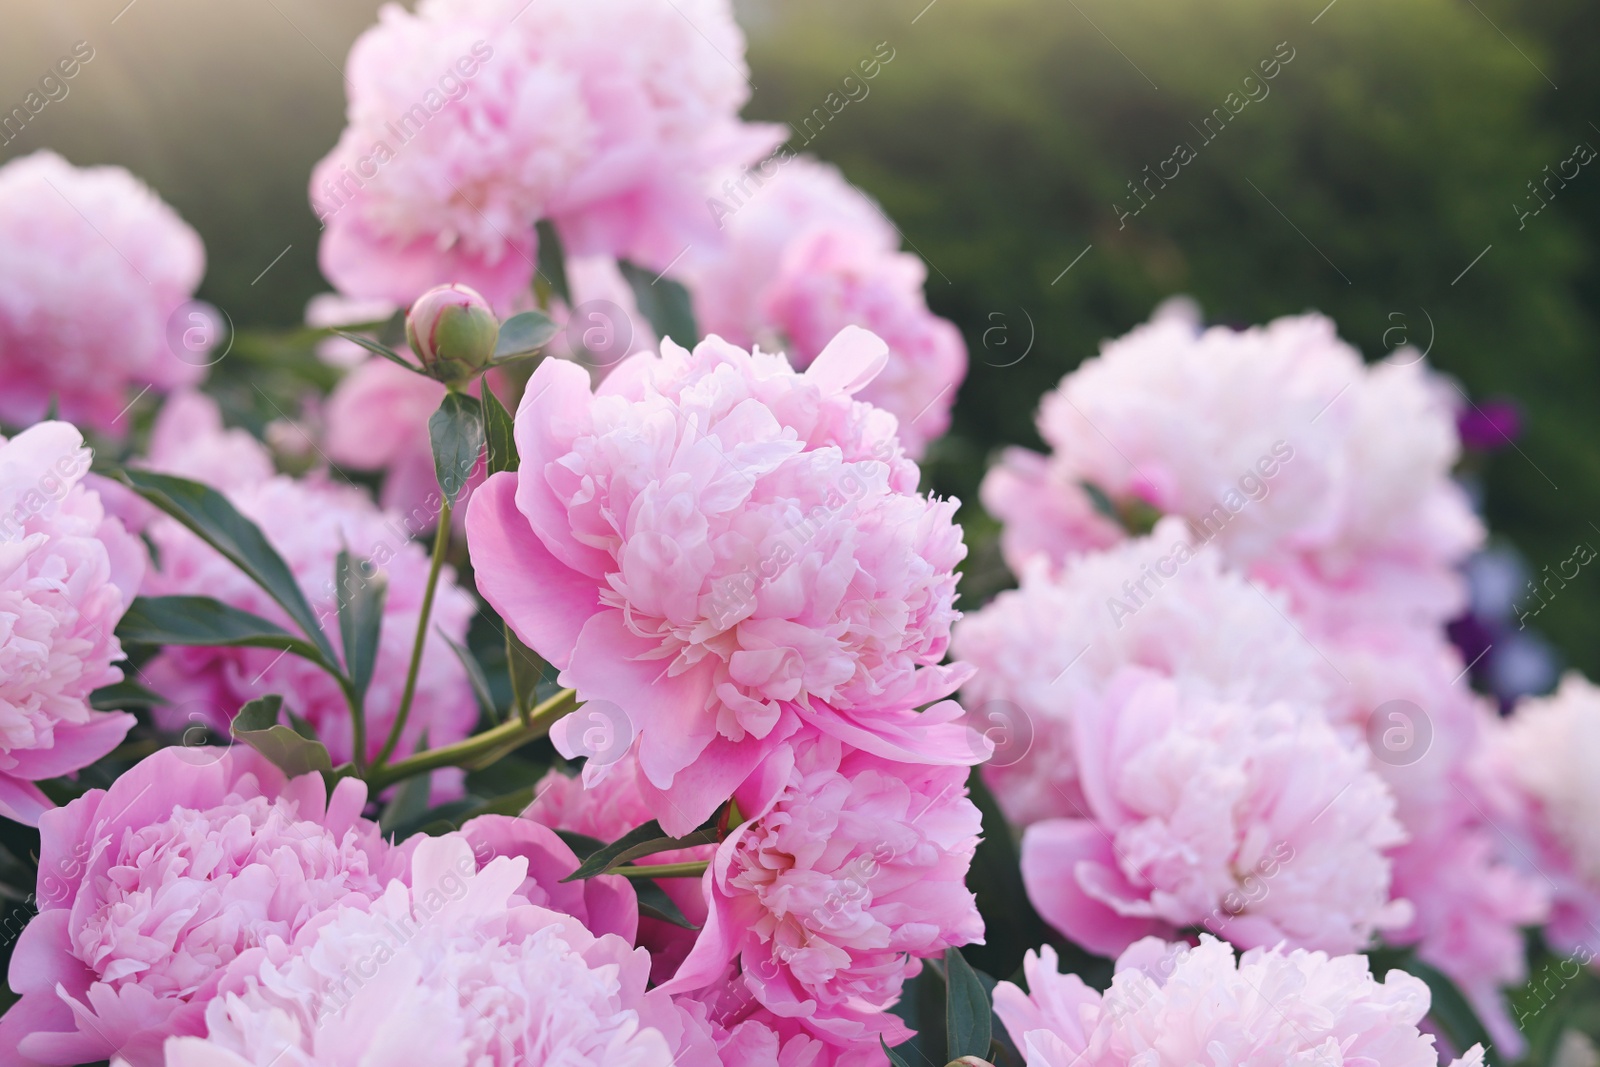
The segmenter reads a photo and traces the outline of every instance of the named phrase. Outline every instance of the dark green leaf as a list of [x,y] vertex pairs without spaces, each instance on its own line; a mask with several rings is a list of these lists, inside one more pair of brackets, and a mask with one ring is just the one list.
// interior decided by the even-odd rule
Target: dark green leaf
[[386,834],[394,834],[397,829],[413,822],[428,813],[428,802],[431,790],[432,775],[422,774],[408,779],[396,787],[391,800],[384,806],[379,818],[380,829]]
[[1096,511],[1112,521],[1121,524],[1121,517],[1114,503],[1101,487],[1091,481],[1083,480],[1080,485],[1089,497]]
[[598,839],[571,831],[557,830],[557,834],[573,851],[580,861],[584,860],[606,846],[604,842]]
[[204,596],[137,597],[117,625],[116,636],[125,643],[154,646],[253,647],[287,650],[326,667],[318,648],[270,621]]
[[656,881],[649,879],[636,879],[632,883],[637,896],[640,915],[650,917],[689,930],[696,930],[700,928],[689,921],[671,898]]
[[571,308],[572,298],[565,263],[564,247],[558,232],[549,220],[541,220],[535,225],[538,242],[537,257],[537,270],[539,277],[548,284],[553,293]]
[[289,727],[278,723],[278,715],[282,705],[282,697],[274,694],[247,703],[233,720],[230,731],[234,739],[254,748],[291,777],[317,771],[326,773],[332,770],[331,760],[325,747],[319,742],[306,739]]
[[[387,593],[387,576],[368,561],[357,562],[342,548],[336,560],[336,584],[340,629],[345,658],[345,666],[354,688],[358,707],[363,702],[373,674],[380,639],[384,605]],[[363,574],[363,564],[374,572],[370,578]]]
[[549,343],[562,329],[541,311],[529,311],[516,315],[501,325],[492,363],[496,365],[517,358],[532,355]]
[[448,505],[453,507],[472,473],[484,448],[485,433],[481,406],[470,397],[456,392],[447,392],[437,411],[429,419],[429,430],[435,461],[437,479]]
[[440,626],[435,630],[455,654],[465,670],[480,709],[491,722],[501,721],[490,692],[487,679],[481,666],[468,648],[453,640]]
[[97,710],[115,710],[145,707],[152,707],[169,703],[161,695],[138,683],[126,680],[99,688],[90,694],[90,705]]
[[946,1018],[947,1056],[951,1061],[965,1056],[988,1057],[991,1043],[991,1008],[988,996],[976,973],[957,948],[951,947],[945,951],[945,967],[947,983]]
[[618,840],[589,855],[575,872],[562,881],[571,881],[584,879],[605,873],[622,864],[638,858],[669,850],[717,842],[717,816],[710,821],[688,835],[678,838],[666,836],[659,824],[655,820],[636,828]]
[[968,781],[969,796],[982,815],[982,838],[973,859],[967,881],[985,925],[985,944],[968,946],[965,951],[973,965],[992,974],[1011,975],[1020,967],[1026,951],[1045,942],[1047,930],[1029,900],[1020,874],[1020,861],[1013,833],[979,773],[974,769]]
[[514,424],[510,414],[490,388],[487,379],[481,381],[481,398],[488,451],[488,473],[492,475],[504,471],[516,471],[519,466],[519,456],[514,437]]
[[526,721],[529,713],[537,702],[537,687],[543,671],[544,661],[523,643],[508,626],[505,631],[509,674],[512,685],[514,712]]
[[623,261],[619,265],[632,291],[639,310],[650,322],[658,338],[667,337],[687,348],[692,348],[698,339],[696,324],[689,293],[681,284]]
[[223,495],[205,485],[182,478],[136,469],[121,469],[113,475],[201,537],[242,570],[284,608],[290,618],[317,647],[328,665],[336,662],[333,651],[292,572],[258,527],[238,512]]
[[1489,1067],[1499,1067],[1501,1061],[1485,1027],[1459,988],[1441,972],[1413,956],[1404,965],[1404,969],[1424,981],[1432,992],[1432,1002],[1429,1013],[1452,1046],[1460,1050],[1465,1050],[1473,1045],[1482,1045],[1485,1050],[1485,1064]]
[[407,359],[389,347],[362,335],[334,329],[335,335],[352,342],[369,351],[424,377],[429,377],[425,371],[415,363]]
[[880,1044],[888,1059],[892,1067],[912,1067],[909,1063],[888,1046],[880,1035]]

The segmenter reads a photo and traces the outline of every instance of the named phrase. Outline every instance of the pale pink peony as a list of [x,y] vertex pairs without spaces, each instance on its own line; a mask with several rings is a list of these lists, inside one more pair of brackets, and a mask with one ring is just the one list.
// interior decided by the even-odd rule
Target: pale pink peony
[[649,956],[614,934],[594,935],[574,918],[523,901],[517,891],[527,872],[523,858],[499,857],[478,870],[470,844],[457,835],[425,840],[415,848],[408,884],[394,880],[370,906],[334,908],[287,940],[273,939],[229,967],[206,1013],[206,1037],[175,1037],[166,1047],[166,1067],[305,1067],[331,1065],[475,1067],[483,1064],[578,1067],[668,1067],[717,1061],[709,1033],[662,991],[647,991]]
[[135,722],[131,715],[93,711],[88,700],[92,690],[121,680],[122,649],[113,631],[137,590],[146,564],[143,546],[114,518],[107,515],[98,495],[83,483],[91,458],[77,429],[63,421],[38,424],[8,441],[0,437],[0,816],[34,824],[53,805],[33,782],[74,772],[114,750]]
[[[223,487],[239,512],[257,523],[291,569],[336,650],[340,645],[335,564],[341,547],[385,574],[388,585],[376,668],[366,701],[369,759],[380,749],[398,709],[429,568],[429,559],[399,515],[379,510],[362,490],[315,473],[299,480],[280,475]],[[272,693],[283,694],[288,708],[311,723],[337,763],[353,757],[351,712],[337,683],[324,670],[298,657],[265,649],[168,647],[145,668],[146,680],[172,702],[158,713],[158,722],[181,729],[197,721],[223,730],[244,702]],[[477,711],[464,667],[444,639],[462,642],[477,605],[446,567],[434,604],[413,707],[397,751],[409,755],[426,735],[430,748],[465,738],[477,721]],[[161,566],[148,574],[142,593],[149,595],[204,595],[295,629],[285,612],[239,569],[174,520],[163,517],[150,525],[148,535],[157,548]],[[194,453],[216,448],[214,436],[196,434],[148,457],[149,466],[162,471],[194,470]],[[435,787],[458,790],[460,772],[439,772]]]
[[1328,708],[1339,684],[1326,663],[1286,619],[1281,599],[1260,590],[1223,566],[1215,547],[1193,548],[1182,522],[1168,519],[1149,535],[1111,550],[1074,558],[1056,575],[1038,560],[1023,571],[1021,588],[1001,594],[956,625],[953,652],[978,671],[963,687],[963,701],[981,723],[1004,723],[1008,735],[984,774],[1011,823],[1022,825],[1053,816],[1075,817],[1079,761],[1072,748],[1076,717],[1104,707],[1112,680],[1127,667],[1144,668],[1179,680],[1187,693],[1259,706],[1282,702]]
[[481,291],[503,312],[535,276],[535,222],[552,219],[573,255],[611,254],[665,269],[687,244],[716,235],[702,202],[711,173],[755,159],[777,143],[773,129],[742,124],[736,116],[749,94],[743,40],[726,0],[683,0],[670,4],[631,0],[526,7],[522,0],[425,0],[414,14],[392,3],[353,47],[345,68],[350,86],[346,132],[312,175],[311,200],[326,228],[320,257],[325,274],[347,295],[408,303],[431,285],[460,281]]
[[200,379],[207,355],[169,344],[168,317],[192,296],[204,272],[204,249],[197,234],[144,184],[120,167],[75,168],[53,152],[40,151],[0,166],[0,420],[16,424],[34,423],[56,404],[62,417],[119,437],[128,430],[125,410],[139,386],[165,391]]
[[1203,539],[1217,541],[1229,563],[1285,590],[1298,613],[1320,628],[1401,617],[1429,625],[1444,622],[1464,604],[1464,586],[1454,567],[1481,543],[1483,532],[1462,491],[1448,476],[1459,451],[1452,392],[1408,349],[1393,362],[1367,367],[1321,315],[1286,318],[1242,332],[1219,327],[1202,331],[1183,314],[1165,314],[1113,342],[1069,375],[1041,404],[1038,428],[1055,452],[1041,464],[1009,462],[992,475],[984,500],[1013,531],[1004,542],[1015,569],[1032,553],[1047,552],[1056,563],[1074,552],[1103,545],[1108,530],[1085,513],[1081,483],[1091,482],[1120,506],[1137,503],[1190,520]]
[[[971,673],[961,665],[941,666],[954,618],[955,566],[965,553],[952,501],[929,500],[916,492],[918,471],[896,441],[892,416],[850,398],[882,367],[887,347],[867,332],[850,327],[801,375],[780,356],[741,350],[712,337],[691,353],[664,341],[662,357],[643,355],[626,360],[591,396],[586,372],[572,363],[545,361],[533,375],[515,420],[521,471],[493,476],[474,496],[466,525],[480,590],[526,643],[555,665],[580,696],[625,708],[651,803],[668,832],[686,833],[710,814],[764,757],[805,722],[887,758],[968,764],[987,755],[983,743],[953,721],[960,710],[947,702],[918,715],[913,709],[947,695]],[[569,759],[582,750],[572,722],[562,721],[551,737]],[[591,783],[606,770],[591,760],[584,773]]]
[[[1373,980],[1366,957],[1274,948],[1249,950],[1237,962],[1229,945],[1202,934],[1198,947],[1144,939],[1122,954],[1111,988],[1101,995],[1075,975],[1058,973],[1056,953],[1047,946],[1027,956],[1024,969],[1030,993],[1004,981],[994,991],[995,1010],[1030,1067],[1189,1067],[1197,1063],[1240,1067],[1438,1067],[1432,1036],[1418,1030],[1432,999],[1425,983],[1404,971],[1390,970],[1382,983]],[[1451,1067],[1483,1067],[1483,1050],[1475,1046]]]
[[119,777],[108,790],[96,789],[42,817],[37,914],[23,930],[11,961],[10,986],[22,996],[0,1021],[0,1047],[16,1049],[16,1063],[68,1065],[102,1060],[119,1053],[136,1067],[161,1063],[161,1043],[168,1035],[202,1033],[204,1012],[229,961],[272,938],[289,938],[320,914],[341,904],[363,905],[404,869],[404,853],[385,844],[376,825],[359,817],[367,796],[364,783],[346,777],[329,796],[320,774],[288,780],[262,757],[243,748],[169,748],[158,751]]
[[1600,947],[1600,808],[1600,782],[1593,771],[1600,754],[1600,689],[1576,672],[1569,672],[1551,696],[1523,699],[1509,719],[1495,729],[1478,768],[1481,783],[1491,792],[1495,823],[1510,839],[1499,842],[1509,858],[1549,887],[1552,901],[1546,936],[1558,951],[1582,954],[1585,962],[1593,961]]
[[1246,948],[1280,944],[1338,952],[1360,951],[1378,931],[1405,924],[1412,912],[1407,902],[1390,900],[1390,863],[1382,852],[1404,840],[1390,792],[1374,772],[1362,747],[1342,741],[1315,707],[1211,698],[1185,692],[1182,682],[1130,666],[1112,680],[1104,700],[1076,710],[1071,725],[1078,775],[1077,817],[1036,822],[1024,832],[1020,868],[1031,899],[1045,921],[1091,951],[1112,957],[1143,936],[1171,937],[1184,928],[1200,927]]
[[844,326],[868,328],[888,343],[891,355],[883,373],[861,391],[861,399],[887,410],[899,420],[899,437],[914,458],[947,429],[956,390],[967,373],[967,351],[957,328],[929,312],[922,292],[927,270],[919,258],[900,251],[900,236],[875,203],[844,180],[835,167],[807,158],[781,154],[722,186],[735,206],[713,199],[724,240],[699,244],[685,256],[683,274],[693,293],[701,330],[741,345],[757,344],[786,352],[797,368],[804,369]]
[[680,993],[726,980],[727,964],[738,960],[740,981],[760,1005],[829,1044],[849,1049],[874,1048],[880,1035],[894,1045],[911,1033],[888,1010],[899,998],[903,983],[921,971],[921,959],[940,955],[946,948],[983,940],[983,925],[965,881],[979,838],[982,817],[965,792],[966,768],[900,764],[847,748],[834,738],[809,732],[788,751],[776,753],[739,795],[740,808],[753,817],[721,843],[705,881],[712,909],[695,948],[667,989]]
[[[878,1044],[865,1042],[845,1047],[829,1043],[816,1037],[798,1020],[780,1016],[761,1006],[741,982],[719,988],[710,1003],[711,1018],[721,1067],[886,1067],[888,1061]],[[689,1006],[684,997],[678,1002]]]

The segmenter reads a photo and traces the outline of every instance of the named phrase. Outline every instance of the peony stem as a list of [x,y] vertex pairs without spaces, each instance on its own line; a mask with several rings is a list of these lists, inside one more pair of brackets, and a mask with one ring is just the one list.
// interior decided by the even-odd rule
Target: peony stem
[[533,709],[529,722],[514,718],[491,729],[451,745],[425,751],[398,761],[385,767],[374,767],[365,778],[373,796],[399,781],[444,767],[461,766],[477,768],[488,765],[525,744],[547,734],[551,726],[577,707],[575,691],[567,689],[556,694]]
[[402,736],[414,699],[433,603],[450,539],[452,510],[447,499],[441,504],[436,531],[430,570],[420,611],[416,633],[402,697],[391,730],[373,765],[374,773],[382,768],[393,754]]
[[632,878],[695,877],[702,875],[710,865],[708,860],[700,860],[654,865],[627,865],[613,868],[606,873]]

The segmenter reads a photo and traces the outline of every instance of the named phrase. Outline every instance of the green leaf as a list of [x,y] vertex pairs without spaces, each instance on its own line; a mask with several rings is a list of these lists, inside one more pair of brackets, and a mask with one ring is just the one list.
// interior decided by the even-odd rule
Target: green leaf
[[428,803],[431,790],[431,775],[424,774],[408,779],[396,787],[392,798],[384,807],[379,818],[380,829],[386,834],[393,835],[398,828],[408,825],[428,813]]
[[1022,880],[1016,838],[980,774],[975,768],[967,780],[970,798],[982,815],[982,836],[966,879],[985,924],[985,944],[966,946],[965,953],[974,966],[992,974],[1011,975],[1021,966],[1026,951],[1046,941],[1047,929],[1030,902]]
[[717,816],[713,816],[707,823],[684,837],[675,838],[666,836],[656,820],[635,828],[618,840],[601,848],[585,858],[576,871],[564,878],[564,882],[586,879],[609,871],[631,860],[669,850],[718,842]]
[[138,469],[120,469],[112,474],[142,497],[183,524],[235,564],[273,598],[320,651],[325,665],[337,662],[330,645],[292,572],[258,527],[238,512],[221,493],[195,481]]
[[504,471],[517,471],[520,461],[514,435],[514,423],[510,414],[490,388],[487,379],[481,382],[481,399],[488,451],[488,473],[492,475]]
[[560,333],[561,328],[541,311],[529,311],[517,315],[501,324],[498,340],[491,365],[497,365],[534,354],[546,345]]
[[231,734],[234,739],[255,749],[291,777],[313,772],[329,773],[333,769],[327,749],[320,742],[306,739],[289,727],[278,723],[278,715],[282,705],[282,697],[274,694],[246,703],[231,723]]
[[369,351],[424,377],[431,377],[428,373],[415,363],[407,359],[391,348],[365,336],[337,329],[333,331],[337,336],[352,342]]
[[880,1035],[880,1044],[888,1059],[892,1067],[912,1067],[909,1063],[888,1046]]
[[167,704],[167,700],[159,694],[138,683],[128,680],[98,688],[91,693],[89,699],[91,707],[97,710],[116,710],[151,707]]
[[542,675],[544,664],[543,660],[522,642],[508,626],[505,631],[509,675],[511,680],[515,713],[526,721],[531,710],[537,704],[537,686]]
[[624,261],[619,266],[632,291],[639,310],[650,322],[658,338],[667,337],[687,348],[692,348],[698,339],[697,330],[690,294],[682,285],[663,276],[655,276],[650,272]]
[[488,680],[481,666],[468,648],[452,639],[441,627],[436,627],[436,632],[455,654],[466,672],[480,710],[493,722],[501,721],[489,688]]
[[638,906],[641,917],[647,916],[689,930],[699,930],[698,926],[689,921],[671,898],[654,879],[637,879],[632,884],[638,899]]
[[429,419],[429,430],[435,461],[437,479],[448,505],[453,507],[471,475],[484,448],[485,432],[481,406],[470,397],[456,392],[447,392],[438,410]]
[[357,705],[363,702],[374,671],[381,632],[384,605],[387,593],[387,576],[374,567],[371,579],[364,576],[360,565],[352,558],[347,550],[341,549],[336,561],[336,584],[340,630],[347,672],[355,691]]
[[976,973],[957,948],[951,947],[945,951],[945,969],[947,981],[946,1018],[947,1056],[951,1061],[965,1056],[988,1057],[991,1043],[991,1008],[988,996]]
[[125,643],[154,646],[253,647],[279,649],[291,652],[329,668],[319,649],[270,621],[204,596],[137,597],[117,625],[116,636]]
[[564,244],[553,224],[548,219],[537,222],[536,229],[538,242],[537,257],[537,273],[548,284],[552,292],[571,308],[573,302],[565,264]]
[[1476,1044],[1485,1048],[1485,1064],[1489,1067],[1499,1067],[1501,1061],[1486,1028],[1459,988],[1443,973],[1413,956],[1403,964],[1403,969],[1424,981],[1432,992],[1432,1003],[1428,1014],[1438,1025],[1452,1046],[1459,1050],[1465,1050]]

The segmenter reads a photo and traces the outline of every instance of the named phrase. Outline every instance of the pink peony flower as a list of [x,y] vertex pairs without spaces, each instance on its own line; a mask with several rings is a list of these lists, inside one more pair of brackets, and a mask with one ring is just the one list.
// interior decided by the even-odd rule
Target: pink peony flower
[[649,957],[614,934],[594,935],[574,918],[525,902],[516,892],[527,874],[523,858],[497,857],[478,871],[470,844],[455,834],[418,844],[407,884],[395,880],[369,905],[329,909],[317,922],[234,960],[206,1012],[206,1037],[176,1037],[166,1047],[166,1067],[309,1067],[314,1064],[412,1065],[421,1062],[450,1067],[492,1063],[619,1067],[670,1067],[678,1063],[715,1063],[710,1035],[660,990],[646,991]]
[[1394,800],[1359,747],[1341,741],[1315,707],[1222,700],[1185,693],[1180,683],[1134,667],[1114,678],[1104,701],[1078,709],[1071,724],[1082,799],[1077,818],[1044,820],[1027,828],[1022,843],[1022,873],[1030,898],[1046,921],[1093,952],[1113,956],[1144,935],[1170,936],[1197,925],[1246,948],[1280,944],[1347,953],[1365,948],[1377,931],[1402,925],[1411,917],[1408,903],[1390,900],[1390,864],[1382,852],[1405,838],[1393,816]]
[[169,316],[192,296],[204,272],[204,249],[197,234],[140,181],[120,167],[75,168],[53,152],[40,151],[0,166],[0,416],[0,420],[24,425],[41,419],[54,402],[62,417],[119,437],[129,426],[123,418],[134,385],[163,391],[199,380],[208,357],[202,352],[178,351],[169,340]]
[[347,295],[408,303],[431,285],[460,281],[482,292],[502,311],[535,277],[535,222],[552,219],[573,255],[610,254],[665,268],[690,243],[715,235],[702,201],[709,174],[759,157],[779,139],[771,128],[743,125],[736,116],[748,96],[743,40],[726,0],[682,0],[671,5],[625,0],[521,10],[521,0],[426,0],[414,14],[392,4],[355,44],[348,59],[348,125],[338,144],[313,172],[310,198],[326,229],[320,256],[325,274]]
[[35,825],[52,804],[33,782],[75,772],[114,750],[135,721],[131,715],[92,711],[88,699],[93,690],[123,679],[115,664],[124,658],[114,629],[136,592],[146,564],[143,547],[116,518],[108,517],[97,494],[83,483],[91,458],[77,429],[64,422],[39,423],[8,441],[0,437],[0,816]]
[[1090,482],[1120,505],[1139,503],[1190,521],[1200,539],[1217,542],[1229,563],[1286,591],[1298,614],[1321,628],[1402,617],[1426,624],[1441,624],[1464,605],[1464,586],[1454,567],[1482,542],[1483,529],[1449,473],[1459,451],[1452,398],[1418,358],[1366,367],[1324,317],[1307,315],[1240,332],[1218,327],[1203,331],[1182,314],[1165,314],[1116,341],[1072,373],[1042,402],[1038,428],[1055,453],[1040,463],[1009,462],[992,474],[984,500],[1010,528],[1004,544],[1017,570],[1031,553],[1047,552],[1057,564],[1069,554],[1102,545],[1109,531],[1085,512],[1081,483]]
[[[314,474],[298,481],[282,475],[223,487],[232,504],[258,525],[286,561],[336,649],[340,643],[335,565],[341,547],[383,573],[388,583],[376,670],[367,696],[368,756],[375,756],[395,718],[410,657],[429,566],[427,555],[397,514],[381,512],[360,489]],[[197,720],[223,731],[242,703],[270,693],[283,694],[288,708],[309,721],[337,763],[354,756],[351,712],[337,683],[318,667],[299,658],[264,649],[168,647],[146,667],[146,680],[173,703],[157,712],[158,722],[181,729]],[[401,753],[413,752],[424,737],[433,748],[466,737],[478,720],[465,670],[443,638],[462,642],[477,605],[446,568],[435,600],[413,708],[399,747]],[[142,591],[148,595],[205,595],[294,629],[286,614],[239,569],[174,520],[161,517],[147,530],[162,565],[148,575]],[[214,436],[192,436],[148,457],[149,465],[161,471],[193,469],[191,456],[214,448]],[[459,791],[460,772],[439,772],[435,789]]]
[[855,325],[872,331],[889,344],[890,356],[884,372],[861,391],[861,398],[897,416],[901,442],[914,458],[947,429],[956,389],[966,375],[967,353],[958,329],[929,312],[922,293],[927,269],[916,256],[900,252],[900,236],[875,203],[846,182],[834,167],[805,157],[780,156],[723,185],[736,207],[712,200],[725,240],[700,244],[685,256],[684,275],[693,292],[702,330],[740,345],[758,344],[787,352],[797,368],[804,369],[844,326]]
[[328,909],[347,903],[363,904],[403,871],[406,848],[390,849],[375,824],[359,818],[367,793],[360,780],[345,778],[329,795],[320,774],[289,779],[253,751],[240,749],[162,748],[117,779],[108,791],[97,789],[42,816],[37,915],[23,930],[12,958],[9,982],[21,998],[0,1021],[0,1046],[15,1049],[18,1063],[70,1065],[121,1055],[136,1067],[161,1063],[161,1042],[171,1034],[201,1034],[205,1009],[230,961],[273,938],[289,938]]
[[1176,679],[1187,693],[1259,707],[1282,703],[1323,708],[1331,706],[1339,679],[1283,614],[1282,601],[1224,568],[1215,547],[1193,547],[1183,523],[1169,518],[1147,537],[1069,561],[1059,574],[1050,574],[1042,559],[1025,568],[1019,590],[1003,593],[956,626],[953,653],[978,671],[963,687],[963,700],[980,722],[1004,722],[1008,735],[984,774],[1010,821],[1023,826],[1047,817],[1081,817],[1075,808],[1081,760],[1074,751],[1075,720],[1083,714],[1102,715],[1114,678],[1132,666]]
[[809,733],[788,752],[777,753],[740,795],[740,807],[754,816],[720,845],[705,882],[712,909],[698,942],[676,977],[662,988],[681,993],[721,981],[731,960],[739,962],[742,983],[761,1006],[832,1046],[873,1048],[881,1034],[893,1045],[911,1034],[888,1010],[898,999],[903,982],[920,972],[922,958],[939,955],[948,947],[982,941],[983,925],[964,882],[981,830],[981,815],[965,794],[965,768],[898,764],[844,746],[826,735]]
[[[515,420],[521,471],[493,476],[472,499],[467,532],[480,591],[527,643],[558,668],[583,699],[609,702],[626,711],[650,801],[668,832],[686,833],[710,814],[764,757],[805,722],[883,757],[965,764],[982,760],[987,748],[954,720],[960,709],[945,703],[918,715],[913,709],[950,693],[970,672],[962,666],[940,666],[954,618],[955,564],[965,555],[951,502],[917,495],[918,469],[901,452],[890,415],[850,398],[881,368],[887,349],[876,337],[851,327],[801,375],[780,356],[747,352],[712,338],[690,352],[665,342],[663,356],[636,356],[619,366],[592,396],[585,371],[570,363],[546,361],[534,372]],[[551,731],[554,743],[569,759],[582,749],[568,719]],[[592,784],[606,769],[591,760],[584,775]]]
[[[1121,956],[1111,988],[1101,995],[1072,974],[1058,974],[1056,954],[1047,946],[1026,958],[1024,968],[1030,993],[1004,981],[994,991],[995,1010],[1031,1067],[1182,1067],[1200,1063],[1246,1067],[1325,1064],[1329,1067],[1437,1067],[1432,1037],[1418,1030],[1431,1002],[1425,983],[1401,970],[1390,970],[1381,984],[1373,979],[1366,957],[1276,948],[1248,950],[1236,963],[1231,947],[1202,933],[1198,947],[1143,939]],[[1477,1045],[1451,1067],[1482,1067],[1483,1051]]]

